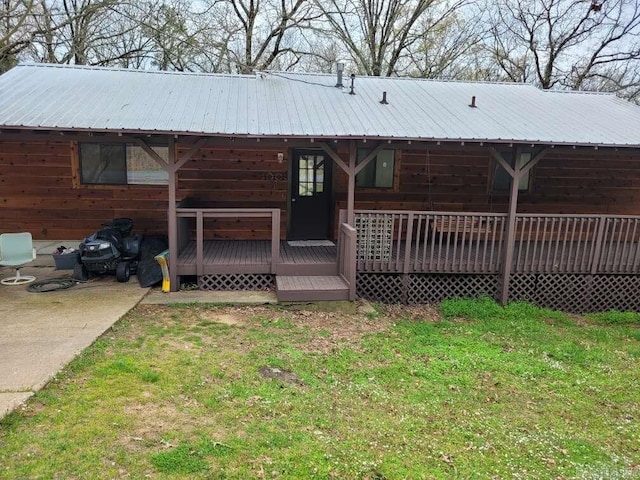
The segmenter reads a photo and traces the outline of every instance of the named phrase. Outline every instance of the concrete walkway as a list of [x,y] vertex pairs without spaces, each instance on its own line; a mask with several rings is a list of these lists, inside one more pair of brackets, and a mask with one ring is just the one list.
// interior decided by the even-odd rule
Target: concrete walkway
[[[129,283],[118,283],[113,276],[106,276],[66,290],[43,293],[29,293],[24,286],[0,286],[0,418],[20,405],[38,390],[45,386],[55,375],[81,351],[90,345],[143,298],[149,289],[140,287],[134,276]],[[23,275],[35,275],[40,280],[47,278],[70,277],[71,271],[56,271],[50,266],[52,257],[43,255],[33,264],[22,269]],[[12,270],[0,266],[0,279],[12,275]]]

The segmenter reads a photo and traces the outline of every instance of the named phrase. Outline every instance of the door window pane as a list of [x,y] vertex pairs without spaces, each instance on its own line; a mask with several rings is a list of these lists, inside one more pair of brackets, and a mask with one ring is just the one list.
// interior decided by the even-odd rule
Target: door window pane
[[316,193],[324,193],[324,156],[307,155],[303,155],[299,157],[298,180],[298,196],[312,196]]

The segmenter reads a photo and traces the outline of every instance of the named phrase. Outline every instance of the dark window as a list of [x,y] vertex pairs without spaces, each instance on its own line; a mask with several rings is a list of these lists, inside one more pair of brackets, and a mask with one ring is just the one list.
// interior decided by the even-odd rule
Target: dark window
[[[374,159],[370,161],[368,165],[360,172],[356,175],[356,186],[366,188],[393,188],[395,167],[394,150],[381,150]],[[358,163],[370,153],[370,150],[359,149],[357,153],[357,157]]]
[[[79,159],[82,184],[105,184],[126,185],[130,184],[153,185],[166,185],[168,181],[168,173],[139,146],[121,143],[79,143]],[[152,149],[165,160],[169,157],[167,147],[157,146]]]
[[[504,191],[510,189],[511,181],[511,176],[502,166],[498,161],[494,160],[494,169],[492,179],[492,189],[495,191]],[[520,180],[518,187],[519,191],[528,191],[530,186],[530,176],[531,170],[529,170]],[[529,162],[531,158],[531,153],[521,153],[517,159],[518,165],[521,168]],[[513,166],[513,162],[510,151],[503,152],[500,152],[504,159]]]
[[300,156],[299,161],[298,179],[299,185],[298,196],[312,196],[316,193],[323,193],[324,189],[324,155],[305,154]]

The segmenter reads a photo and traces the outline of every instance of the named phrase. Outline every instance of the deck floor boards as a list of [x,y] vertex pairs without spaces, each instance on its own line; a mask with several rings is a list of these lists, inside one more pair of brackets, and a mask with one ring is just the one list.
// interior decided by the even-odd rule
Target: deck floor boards
[[[499,273],[502,254],[495,245],[479,242],[443,245],[421,242],[417,247],[413,245],[408,272],[441,273]],[[591,267],[589,263],[590,252],[594,247],[591,242],[581,242],[570,247],[553,245],[542,242],[529,243],[528,247],[517,241],[514,250],[514,273],[588,273]],[[210,240],[203,245],[204,266],[238,268],[245,272],[253,267],[261,267],[262,273],[271,264],[271,241],[249,240]],[[294,268],[305,265],[336,265],[337,247],[293,247],[283,240],[280,244],[280,255],[279,264]],[[606,273],[640,273],[640,245],[636,243],[627,243],[608,250],[601,259],[599,271]],[[391,248],[387,257],[383,259],[358,259],[358,270],[365,272],[400,272],[404,271],[405,244],[395,242]],[[179,255],[178,266],[196,267],[196,244],[192,240]]]
[[[268,265],[271,261],[271,246],[270,241],[250,240],[213,240],[203,242],[203,260],[205,265],[223,266],[228,265],[236,266],[241,265]],[[292,247],[283,241],[280,245],[280,264],[314,264],[335,263],[337,251],[335,246],[331,247]],[[196,265],[196,241],[192,241],[180,252],[178,261],[180,265]]]

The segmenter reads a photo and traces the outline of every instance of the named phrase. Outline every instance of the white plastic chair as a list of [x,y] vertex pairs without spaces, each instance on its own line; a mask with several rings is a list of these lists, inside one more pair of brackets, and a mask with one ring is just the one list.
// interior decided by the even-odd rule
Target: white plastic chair
[[14,267],[17,275],[0,280],[0,283],[4,285],[20,285],[32,282],[37,278],[33,276],[20,276],[20,268],[24,265],[36,259],[36,251],[33,246],[32,235],[26,231],[21,233],[8,233],[0,234],[0,265]]

